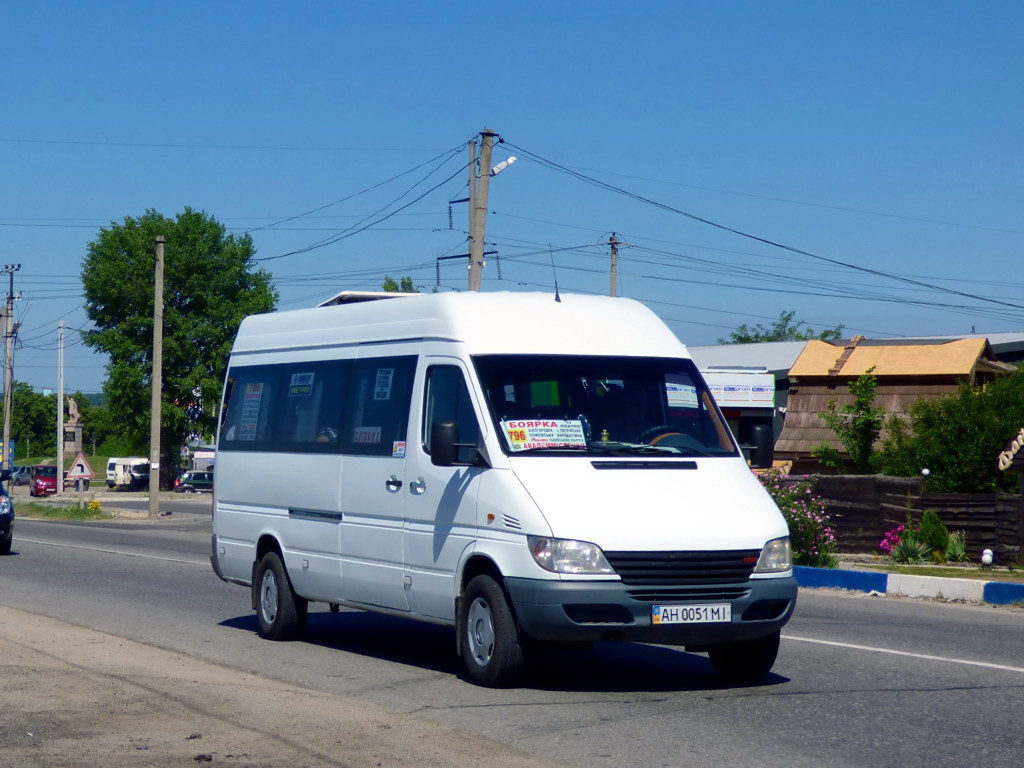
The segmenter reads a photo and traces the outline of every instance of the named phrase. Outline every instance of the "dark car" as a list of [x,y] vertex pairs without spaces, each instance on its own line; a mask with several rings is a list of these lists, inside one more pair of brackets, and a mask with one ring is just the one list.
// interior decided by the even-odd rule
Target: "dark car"
[[188,471],[175,481],[174,491],[180,493],[212,492],[213,488],[213,473],[209,471]]
[[[0,555],[10,554],[13,538],[14,512],[14,505],[3,486],[2,482],[0,482]],[[5,479],[8,473],[4,472],[0,474],[0,480]]]
[[29,492],[30,496],[44,496],[57,493],[57,467],[54,465],[35,465],[30,468],[30,473]]

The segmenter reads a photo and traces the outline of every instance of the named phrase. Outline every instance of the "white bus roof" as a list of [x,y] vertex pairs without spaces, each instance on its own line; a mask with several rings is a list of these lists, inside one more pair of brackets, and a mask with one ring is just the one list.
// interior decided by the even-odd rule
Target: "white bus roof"
[[554,294],[514,292],[451,293],[386,296],[400,300],[346,302],[314,308],[250,316],[241,325],[232,351],[235,355],[262,351],[321,348],[401,340],[443,340],[463,343],[468,354],[590,354],[669,357],[690,357],[683,345],[655,314],[637,300],[563,293],[557,302]]

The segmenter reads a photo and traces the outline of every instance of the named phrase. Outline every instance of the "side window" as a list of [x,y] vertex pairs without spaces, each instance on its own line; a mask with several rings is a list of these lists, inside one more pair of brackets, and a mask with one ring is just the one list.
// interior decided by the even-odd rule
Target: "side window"
[[340,439],[342,451],[347,454],[404,457],[410,403],[416,360],[415,356],[360,359],[354,362],[347,396]]
[[222,449],[238,451],[321,453],[339,452],[343,403],[348,390],[347,375],[351,363],[344,361],[322,361],[313,363],[301,363],[233,368],[230,373],[226,390],[220,439]]
[[260,446],[273,440],[273,401],[277,393],[278,366],[237,367],[230,373],[221,439],[225,446],[238,450],[266,450]]
[[[457,442],[476,445],[479,439],[479,427],[462,371],[456,366],[433,366],[427,371],[423,429],[424,442],[423,447],[428,454],[432,424],[436,422],[455,421],[458,425]],[[473,448],[461,447],[458,451],[458,463],[472,463],[476,461],[476,453]]]

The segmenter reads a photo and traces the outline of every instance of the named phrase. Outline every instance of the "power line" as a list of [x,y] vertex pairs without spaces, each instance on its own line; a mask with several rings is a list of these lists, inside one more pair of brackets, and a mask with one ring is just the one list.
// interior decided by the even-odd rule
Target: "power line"
[[926,283],[816,254],[737,229],[696,215],[596,179],[539,156],[507,140],[499,140],[548,168],[564,173],[592,185],[681,216],[705,225],[774,247],[815,259],[828,262],[861,272],[927,288],[987,303],[997,304],[1017,309],[1024,309],[1024,306],[940,286],[936,286]]

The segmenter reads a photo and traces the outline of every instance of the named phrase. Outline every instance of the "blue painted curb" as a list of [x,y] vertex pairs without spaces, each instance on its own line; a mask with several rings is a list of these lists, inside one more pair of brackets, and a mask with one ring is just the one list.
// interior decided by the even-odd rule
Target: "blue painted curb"
[[[844,589],[854,591],[887,593],[889,574],[881,572],[818,568],[803,566],[794,566],[794,575],[799,587]],[[992,581],[981,583],[983,587],[982,598],[986,603],[997,604],[1010,604],[1024,601],[1024,584]],[[934,589],[933,597],[942,597],[943,583],[949,584],[941,577],[914,577],[926,580],[930,590]]]
[[886,592],[888,574],[879,572],[819,568],[802,566],[794,566],[794,574],[799,586],[803,587],[826,588],[836,588],[868,592],[873,591]]

